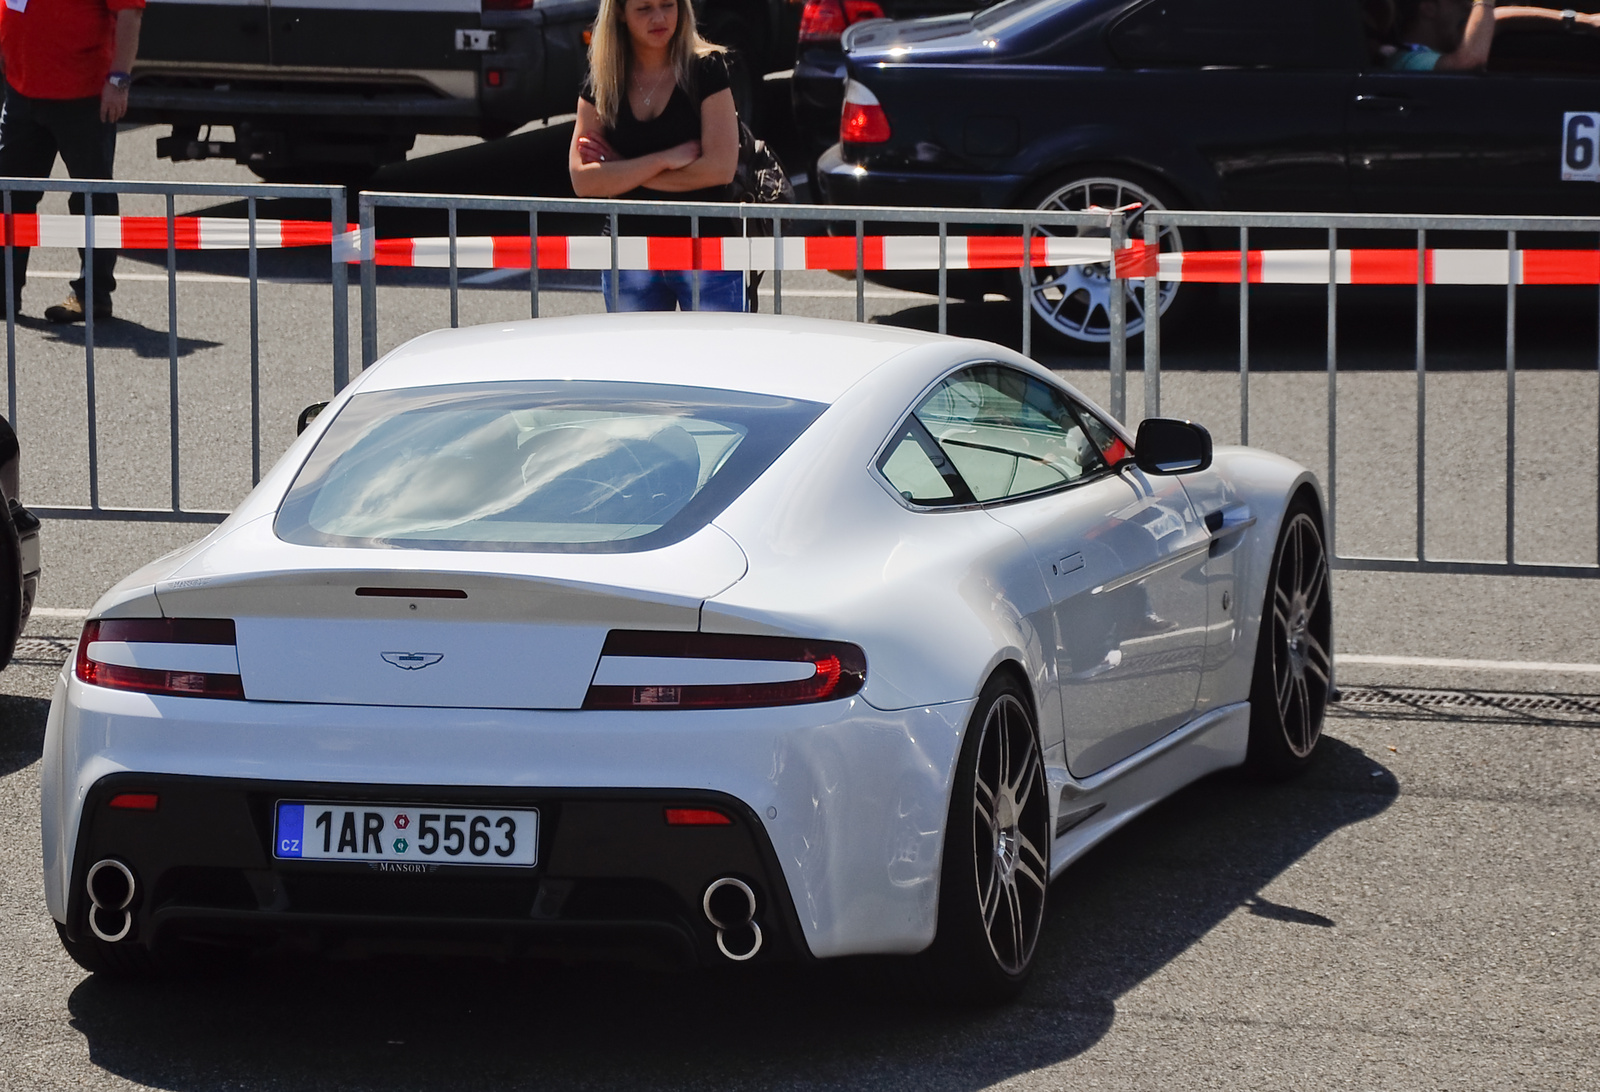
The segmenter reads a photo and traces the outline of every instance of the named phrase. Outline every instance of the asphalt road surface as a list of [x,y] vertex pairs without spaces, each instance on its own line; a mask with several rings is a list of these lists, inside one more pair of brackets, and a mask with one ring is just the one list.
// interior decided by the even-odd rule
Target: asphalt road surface
[[[137,986],[87,978],[61,954],[42,903],[37,836],[39,756],[50,685],[86,607],[122,574],[204,530],[193,526],[53,521],[45,526],[43,608],[0,686],[0,917],[8,940],[0,983],[0,1088],[992,1088],[1595,1088],[1600,1058],[1596,844],[1600,844],[1600,581],[1336,574],[1339,675],[1350,699],[1331,716],[1325,755],[1308,777],[1272,788],[1217,777],[1152,810],[1056,883],[1039,973],[1019,1003],[989,1013],[926,1008],[881,988],[882,966],[704,976],[434,959],[270,960],[236,979]],[[1517,553],[1523,559],[1592,564],[1597,552],[1596,292],[1524,289],[1518,294]],[[1504,289],[1432,290],[1429,299],[1427,546],[1431,556],[1500,558],[1505,545]],[[1409,290],[1342,290],[1339,317],[1338,543],[1347,552],[1405,555],[1415,542],[1416,385]],[[181,498],[188,508],[229,509],[251,486],[248,293],[241,254],[182,254],[178,302]],[[170,498],[166,284],[158,255],[123,257],[116,319],[99,330],[96,369],[103,504],[162,505]],[[1323,290],[1282,289],[1253,298],[1251,440],[1328,473]],[[264,253],[260,294],[263,466],[289,443],[299,408],[332,393],[326,251]],[[82,503],[87,497],[83,334],[25,318],[17,324],[18,414],[29,503]],[[1224,442],[1239,436],[1236,296],[1198,292],[1187,321],[1165,333],[1164,410],[1205,421]],[[558,125],[491,146],[433,141],[376,181],[399,190],[553,192],[566,136]],[[382,346],[449,322],[442,272],[394,270],[380,277]],[[464,272],[462,322],[499,321],[527,315],[526,280]],[[120,177],[250,181],[232,164],[172,165],[153,159],[153,131],[123,134]],[[855,286],[828,273],[786,278],[786,312],[854,318]],[[996,300],[951,305],[951,331],[1018,344],[1018,305]],[[932,329],[937,316],[928,296],[868,285],[868,318]],[[1037,355],[1097,399],[1109,391],[1103,357],[1038,343]],[[74,255],[40,250],[24,304],[34,317],[64,292]],[[593,282],[571,277],[541,297],[543,314],[603,310]],[[385,233],[440,233],[426,218],[393,219]],[[327,210],[276,202],[260,215],[318,217]],[[1136,370],[1127,404],[1143,404]],[[237,202],[205,211],[240,216]]]

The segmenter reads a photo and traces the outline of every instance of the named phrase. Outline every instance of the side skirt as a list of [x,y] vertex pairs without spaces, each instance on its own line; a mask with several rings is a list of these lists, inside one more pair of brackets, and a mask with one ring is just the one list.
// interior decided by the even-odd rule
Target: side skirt
[[1247,701],[1216,708],[1134,755],[1083,781],[1072,779],[1063,768],[1052,768],[1046,773],[1052,798],[1052,822],[1051,879],[1057,878],[1068,865],[1106,837],[1156,803],[1189,784],[1213,772],[1242,764],[1247,753],[1250,708]]

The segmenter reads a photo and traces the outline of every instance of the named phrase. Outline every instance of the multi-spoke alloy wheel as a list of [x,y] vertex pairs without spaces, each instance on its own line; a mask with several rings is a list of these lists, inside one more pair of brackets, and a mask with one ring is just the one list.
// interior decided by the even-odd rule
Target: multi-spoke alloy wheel
[[1046,831],[1048,823],[1041,762],[1028,712],[1014,694],[1002,694],[989,709],[978,748],[973,813],[973,850],[978,901],[990,949],[1000,968],[1007,974],[1018,975],[1030,964],[1042,922],[1048,876]]
[[998,1001],[1013,995],[1021,987],[1032,964],[1043,921],[1049,875],[1049,813],[1040,750],[1025,693],[1013,682],[1000,676],[985,687],[971,721],[956,772],[942,871],[937,940],[927,956],[941,986],[963,1001]]
[[[1030,267],[1023,272],[1034,312],[1054,331],[1071,340],[1104,344],[1110,337],[1109,307],[1115,282],[1107,263],[1058,267]],[[1130,239],[1143,240],[1143,211],[1165,209],[1161,201],[1141,185],[1115,177],[1093,176],[1072,179],[1051,189],[1035,206],[1043,211],[1080,211],[1093,207],[1112,209],[1137,204],[1141,207],[1126,221]],[[1126,326],[1129,337],[1143,331],[1145,308],[1143,280],[1124,281]],[[1036,234],[1105,238],[1106,229],[1036,228]],[[1162,252],[1182,252],[1183,246],[1179,231],[1171,227],[1161,229],[1158,245]],[[1159,290],[1159,307],[1165,315],[1180,287],[1177,282],[1165,282]]]
[[1320,737],[1331,684],[1331,609],[1327,558],[1319,526],[1312,513],[1299,504],[1291,508],[1279,537],[1264,607],[1252,693],[1251,762],[1261,772],[1280,774],[1294,772],[1309,760]]

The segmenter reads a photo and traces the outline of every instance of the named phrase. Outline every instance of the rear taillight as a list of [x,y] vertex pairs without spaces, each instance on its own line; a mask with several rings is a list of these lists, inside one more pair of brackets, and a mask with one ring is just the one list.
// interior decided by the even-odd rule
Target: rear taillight
[[884,10],[878,0],[807,0],[802,11],[798,37],[800,43],[819,43],[836,42],[848,26],[864,20],[885,18]]
[[864,684],[866,665],[863,650],[852,644],[800,639],[717,634],[613,631],[607,637],[597,671],[584,702],[585,709],[674,709],[741,708],[811,703],[854,696]]
[[78,647],[75,674],[84,683],[109,688],[164,695],[240,699],[245,698],[238,666],[234,622],[230,619],[107,619],[86,622]]
[[845,143],[880,143],[889,140],[891,133],[888,119],[876,96],[866,87],[854,80],[847,80],[840,124],[840,140]]
[[482,0],[481,11],[527,10],[533,8],[533,0]]

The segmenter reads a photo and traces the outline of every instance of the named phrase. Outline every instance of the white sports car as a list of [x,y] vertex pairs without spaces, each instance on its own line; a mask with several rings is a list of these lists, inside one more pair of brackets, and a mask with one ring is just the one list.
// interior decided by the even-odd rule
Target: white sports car
[[549,319],[432,333],[400,347],[329,403],[234,514],[209,536],[132,574],[100,599],[55,690],[44,751],[43,844],[47,902],[69,953],[88,969],[137,974],[218,945],[425,945],[476,939],[498,953],[623,955],[688,963],[895,954],[966,997],[1001,998],[1018,988],[1033,961],[1050,880],[1095,843],[1177,788],[1224,766],[1290,773],[1311,759],[1330,688],[1331,614],[1318,485],[1307,469],[1258,450],[1213,447],[1200,426],[1147,419],[1134,437],[1045,368],[1000,346],[877,326],[754,316],[672,314]]

